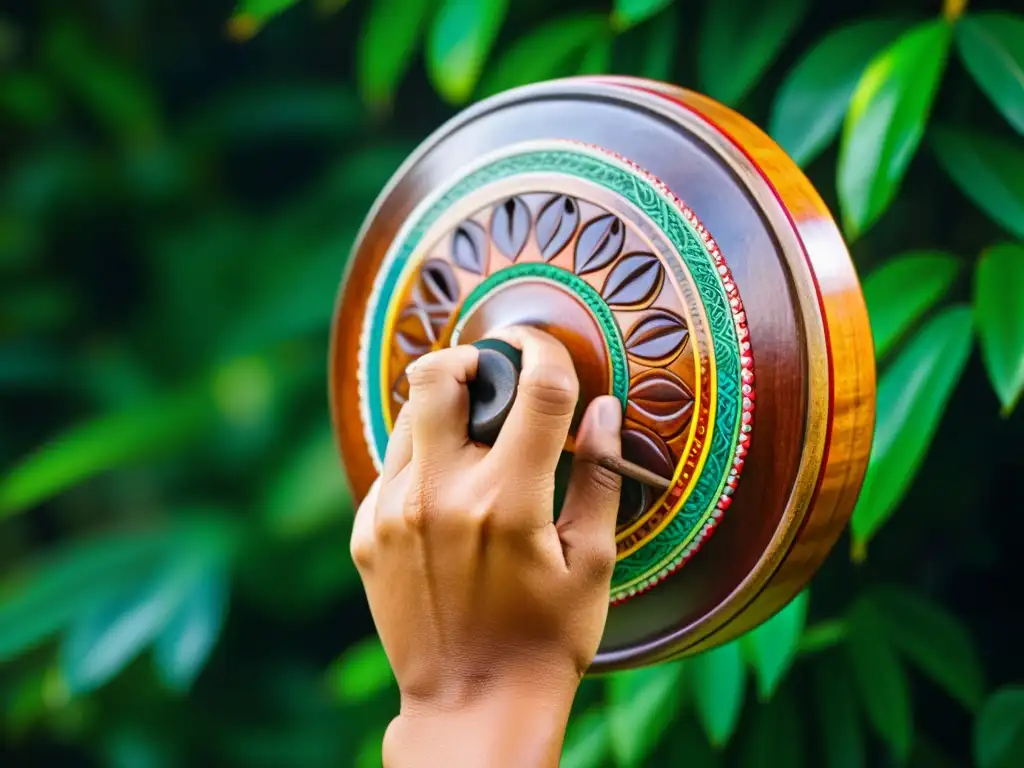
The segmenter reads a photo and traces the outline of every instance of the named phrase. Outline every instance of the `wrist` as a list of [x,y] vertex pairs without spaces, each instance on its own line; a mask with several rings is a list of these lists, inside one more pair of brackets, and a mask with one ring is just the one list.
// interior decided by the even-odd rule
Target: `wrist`
[[576,691],[576,685],[537,680],[493,689],[457,702],[434,702],[403,699],[401,712],[389,726],[383,744],[384,768],[415,768],[444,765],[448,768],[477,768],[482,765],[494,768],[557,768],[569,714]]

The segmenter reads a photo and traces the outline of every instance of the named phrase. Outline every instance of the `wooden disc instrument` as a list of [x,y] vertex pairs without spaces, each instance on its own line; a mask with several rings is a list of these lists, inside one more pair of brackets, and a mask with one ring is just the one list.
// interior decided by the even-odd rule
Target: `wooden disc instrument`
[[798,595],[834,545],[852,512],[866,469],[874,425],[874,356],[866,309],[848,250],[824,203],[795,163],[757,127],[732,110],[695,93],[658,82],[622,77],[587,77],[553,81],[509,91],[470,107],[441,127],[410,156],[378,197],[357,239],[340,292],[331,341],[330,398],[339,447],[354,494],[360,500],[377,475],[394,420],[407,395],[405,366],[431,349],[469,342],[487,348],[487,377],[476,396],[472,428],[492,436],[515,390],[516,360],[484,341],[501,328],[525,323],[545,329],[568,346],[581,383],[581,406],[598,395],[614,395],[623,405],[623,461],[613,468],[625,477],[617,530],[618,559],[612,582],[609,618],[594,672],[649,664],[717,646],[756,626]]

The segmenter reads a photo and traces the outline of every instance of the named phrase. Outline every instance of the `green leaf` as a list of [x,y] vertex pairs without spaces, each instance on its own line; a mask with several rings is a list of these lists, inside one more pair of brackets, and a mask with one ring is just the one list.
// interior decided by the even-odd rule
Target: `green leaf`
[[770,699],[783,679],[796,656],[805,624],[809,594],[805,590],[774,616],[744,636],[741,642],[754,670],[760,699],[765,702]]
[[642,62],[639,72],[641,76],[657,81],[671,82],[673,67],[676,59],[679,36],[679,6],[675,5],[661,15],[645,24],[643,31],[645,35]]
[[154,648],[154,658],[159,675],[165,686],[174,691],[184,692],[189,689],[205,664],[218,639],[225,619],[229,588],[226,574],[219,567],[210,567],[196,580],[155,641]]
[[973,328],[970,307],[955,305],[933,316],[908,343],[879,379],[877,395],[877,422],[868,471],[852,520],[855,554],[859,558],[869,540],[894,511],[910,486],[927,452],[946,407],[970,355],[973,339]]
[[1024,686],[1012,685],[999,689],[988,698],[975,721],[974,734],[974,756],[978,768],[1016,768],[1024,763]]
[[357,60],[357,77],[361,94],[365,101],[374,109],[385,109],[390,107],[399,84],[411,64],[434,6],[434,0],[375,0],[369,6],[363,28],[356,46]]
[[373,731],[363,740],[357,755],[355,763],[355,768],[383,768],[383,763],[382,746],[387,729],[379,728]]
[[607,27],[607,21],[602,15],[590,13],[578,13],[561,17],[543,24],[523,35],[492,64],[482,82],[479,91],[481,96],[489,96],[515,87],[575,73],[587,48],[603,34]]
[[976,133],[940,127],[933,132],[931,144],[943,168],[964,194],[995,222],[1017,237],[1024,239],[1024,151],[1015,143]]
[[435,17],[428,37],[426,55],[427,70],[433,84],[443,98],[453,105],[463,105],[470,97],[479,80],[482,71],[504,21],[509,7],[509,0],[445,0]]
[[35,646],[68,623],[76,615],[94,609],[118,593],[125,584],[152,572],[154,563],[164,562],[176,545],[174,538],[165,528],[146,532],[116,534],[68,545],[45,558],[32,569],[7,580],[0,591],[0,661],[7,661],[18,654]]
[[762,703],[753,711],[753,725],[746,731],[740,764],[744,768],[802,768],[806,763],[804,748],[805,737],[802,718],[794,699],[784,691],[769,703]]
[[1024,302],[1017,300],[1024,295],[1024,246],[1008,243],[991,247],[982,254],[975,272],[974,310],[978,331],[981,354],[990,379],[1002,403],[1004,416],[1012,412],[1024,388]]
[[0,478],[0,518],[25,510],[54,496],[79,482],[119,466],[140,461],[184,444],[216,420],[218,413],[207,391],[201,389],[158,399],[130,409],[98,417],[75,427],[28,457]]
[[885,624],[887,634],[893,645],[923,672],[971,711],[980,706],[985,689],[983,669],[969,632],[956,618],[941,607],[910,591],[895,587],[872,592],[870,600]]
[[961,58],[976,82],[1006,119],[1019,133],[1024,134],[1024,16],[993,11],[967,15],[958,22],[956,30],[956,40]]
[[745,687],[745,671],[739,642],[731,642],[696,656],[689,664],[697,714],[709,741],[716,747],[724,746],[735,731],[743,708]]
[[867,65],[878,52],[891,43],[906,29],[907,24],[896,19],[882,18],[864,20],[843,26],[828,33],[809,49],[787,75],[775,98],[769,122],[769,133],[799,165],[805,166],[817,157],[839,132],[852,95]]
[[946,64],[951,34],[950,26],[942,19],[919,24],[905,33],[871,60],[854,90],[844,124],[837,174],[837,182],[845,229],[851,238],[860,235],[878,220],[894,199],[923,135]]
[[392,686],[394,679],[388,659],[377,636],[370,636],[348,648],[331,666],[328,672],[330,689],[338,699],[344,702],[365,702]]
[[196,564],[189,557],[168,567],[156,569],[156,573],[106,600],[101,604],[83,613],[73,621],[61,645],[61,665],[65,681],[71,693],[85,693],[100,687],[111,679],[139,654],[144,647],[157,636],[178,609],[197,580]]
[[608,720],[600,709],[594,707],[572,718],[567,729],[559,768],[599,768],[605,764],[610,740]]
[[235,14],[246,14],[261,22],[264,22],[274,17],[299,2],[299,0],[240,0]]
[[595,75],[604,74],[609,71],[612,57],[613,38],[607,34],[599,37],[592,42],[586,50],[581,61],[577,74],[582,75]]
[[768,3],[757,0],[717,0],[708,4],[698,44],[698,64],[699,80],[706,94],[730,106],[736,106],[759,81],[794,34],[810,8],[810,0],[774,0]]
[[950,290],[959,272],[959,261],[952,255],[938,251],[916,251],[903,254],[888,261],[868,275],[863,285],[875,346],[875,352],[878,359],[884,358],[912,327]]
[[850,632],[846,646],[859,694],[870,723],[880,738],[886,742],[899,760],[905,761],[909,756],[912,745],[913,729],[910,692],[904,670],[894,650],[887,642],[884,623],[870,604],[861,600],[855,605],[850,617]]
[[679,661],[652,667],[616,673],[608,679],[607,697],[608,705],[607,713],[612,750],[620,767],[629,768],[645,765],[651,753],[656,747],[678,708],[682,692],[681,684],[683,668]]
[[614,0],[613,9],[613,24],[618,30],[623,30],[638,24],[655,16],[672,4],[675,0]]
[[826,658],[816,665],[814,676],[816,691],[815,705],[821,722],[821,736],[825,757],[825,768],[862,768],[866,765],[863,733],[853,685],[846,667],[831,658]]
[[330,425],[321,425],[288,459],[281,472],[274,478],[268,489],[264,506],[264,518],[275,535],[288,538],[298,538],[312,534],[342,518],[350,518],[353,512],[351,496],[338,453],[337,445]]

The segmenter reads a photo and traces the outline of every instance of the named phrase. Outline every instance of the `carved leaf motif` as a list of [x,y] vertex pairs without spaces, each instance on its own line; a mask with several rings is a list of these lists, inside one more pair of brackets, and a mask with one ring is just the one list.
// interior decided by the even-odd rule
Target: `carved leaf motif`
[[454,271],[448,263],[441,259],[430,259],[424,263],[421,268],[419,278],[413,292],[413,297],[417,304],[431,312],[442,310],[450,311],[456,303],[459,297],[459,286]]
[[411,356],[419,356],[431,350],[436,340],[433,324],[427,312],[417,306],[409,306],[401,313],[396,324],[396,340],[402,351]]
[[683,319],[669,311],[658,310],[648,314],[635,324],[624,341],[627,354],[634,359],[649,365],[666,365],[677,357],[688,340],[688,330]]
[[515,261],[521,253],[527,241],[530,230],[530,212],[526,204],[520,198],[512,196],[494,209],[491,221],[491,238],[498,250],[510,260]]
[[627,414],[630,418],[647,424],[667,440],[673,439],[690,423],[694,402],[694,395],[684,381],[670,371],[661,369],[651,369],[641,374],[633,380],[629,393]]
[[580,221],[580,215],[578,205],[571,197],[559,195],[552,198],[542,207],[537,218],[536,228],[537,240],[543,257],[549,261],[565,248],[575,233]]
[[574,268],[577,274],[582,275],[602,269],[618,256],[623,246],[625,237],[625,227],[617,217],[610,213],[588,222],[583,228],[576,244]]
[[622,431],[622,457],[664,477],[670,477],[674,474],[675,465],[670,452],[664,440],[652,431],[638,424],[629,422],[627,428]]
[[659,259],[651,253],[633,253],[622,258],[613,268],[607,278],[601,293],[606,302],[614,308],[641,309],[649,305],[659,293],[664,281],[664,271]]
[[461,268],[478,275],[483,275],[487,265],[487,237],[484,228],[474,221],[468,220],[461,223],[455,230],[452,237],[452,261]]

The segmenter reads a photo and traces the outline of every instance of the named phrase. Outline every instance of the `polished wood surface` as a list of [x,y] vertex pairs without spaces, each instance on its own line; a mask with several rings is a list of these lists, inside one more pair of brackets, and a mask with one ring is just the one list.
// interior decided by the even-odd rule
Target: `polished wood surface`
[[[864,303],[840,234],[820,199],[798,168],[760,130],[733,112],[695,94],[648,81],[580,78],[517,89],[468,109],[429,138],[396,175],[375,204],[349,262],[333,326],[329,384],[333,418],[340,448],[355,496],[365,495],[376,473],[363,433],[355,382],[361,323],[375,276],[392,240],[415,206],[454,170],[508,144],[533,139],[571,138],[614,151],[651,172],[688,205],[715,236],[743,296],[757,370],[757,425],[734,502],[715,532],[687,566],[648,592],[612,608],[595,671],[633,666],[714,646],[757,624],[791,599],[805,584],[832,547],[850,515],[865,471],[873,426],[874,388],[873,354]],[[577,325],[573,344],[586,336]]]

